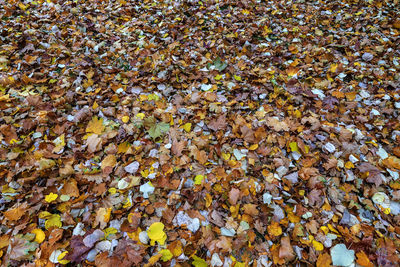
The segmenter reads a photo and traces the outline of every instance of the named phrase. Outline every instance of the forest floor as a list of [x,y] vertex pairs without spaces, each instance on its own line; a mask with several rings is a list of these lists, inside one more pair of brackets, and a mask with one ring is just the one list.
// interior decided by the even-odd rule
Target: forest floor
[[0,259],[5,266],[197,266],[355,266],[399,266],[400,232],[400,11],[398,1],[247,1],[126,1],[106,1],[2,0],[0,6]]

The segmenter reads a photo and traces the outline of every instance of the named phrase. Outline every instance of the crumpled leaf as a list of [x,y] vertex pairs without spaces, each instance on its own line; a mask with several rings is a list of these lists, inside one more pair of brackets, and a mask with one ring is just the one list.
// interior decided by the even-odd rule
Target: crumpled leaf
[[37,249],[38,245],[37,243],[32,243],[25,239],[20,236],[14,236],[16,237],[11,237],[9,246],[7,252],[8,255],[11,260],[23,260],[28,259],[32,257],[31,252],[35,251]]

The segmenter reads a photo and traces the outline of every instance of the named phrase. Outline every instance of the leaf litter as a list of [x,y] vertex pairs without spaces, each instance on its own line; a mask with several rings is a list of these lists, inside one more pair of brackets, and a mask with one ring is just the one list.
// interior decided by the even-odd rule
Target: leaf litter
[[306,265],[327,266],[399,266],[400,204],[400,131],[399,114],[400,102],[399,1],[152,1],[99,1],[11,0],[1,4],[0,57],[0,151],[1,197],[0,260],[4,266],[48,266],[61,265],[104,266],[279,266]]

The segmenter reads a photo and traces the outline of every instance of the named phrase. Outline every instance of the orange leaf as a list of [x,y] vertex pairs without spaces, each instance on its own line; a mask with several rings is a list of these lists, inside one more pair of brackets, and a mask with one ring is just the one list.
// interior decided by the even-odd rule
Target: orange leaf
[[332,96],[337,98],[340,99],[344,98],[345,96],[345,94],[343,92],[336,90],[331,93]]
[[371,262],[368,257],[365,253],[366,252],[361,251],[357,253],[356,252],[357,259],[356,263],[364,267],[372,267],[374,266]]
[[298,73],[299,69],[298,68],[290,67],[286,70],[286,71],[289,77],[290,76],[294,76]]
[[394,156],[389,156],[389,157],[385,159],[382,161],[385,166],[389,168],[393,168],[399,170],[400,170],[400,159]]
[[25,203],[13,209],[9,210],[5,212],[4,211],[4,216],[9,220],[13,221],[18,220],[23,216],[26,210],[26,205]]
[[323,253],[325,254],[320,254],[318,257],[316,264],[317,267],[330,267],[332,263],[331,256],[327,253]]

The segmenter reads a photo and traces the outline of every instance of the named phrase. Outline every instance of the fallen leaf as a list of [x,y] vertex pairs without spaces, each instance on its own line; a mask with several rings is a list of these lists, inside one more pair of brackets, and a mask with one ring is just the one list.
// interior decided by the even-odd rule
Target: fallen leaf
[[26,203],[22,203],[24,204],[17,206],[17,207],[4,212],[4,216],[9,220],[14,221],[19,220],[25,213],[27,208],[27,204]]
[[279,258],[283,258],[287,262],[291,261],[295,258],[295,254],[291,244],[289,236],[285,236],[281,238],[281,242],[279,250]]
[[101,135],[105,128],[105,127],[103,124],[103,118],[99,118],[95,116],[92,119],[88,124],[86,128],[86,132],[89,133],[93,133],[99,135]]
[[316,264],[317,267],[330,267],[332,266],[332,262],[331,257],[328,253],[322,253],[324,254],[320,254],[318,257]]
[[151,240],[151,244],[154,245],[156,241],[157,242],[161,245],[164,245],[165,241],[167,237],[164,231],[163,232],[164,226],[164,224],[160,222],[156,222],[151,225],[147,231],[147,233],[148,235]]
[[357,253],[356,252],[357,259],[356,263],[363,267],[372,267],[374,266],[372,262],[370,261],[368,257],[365,253],[366,252],[361,251]]

